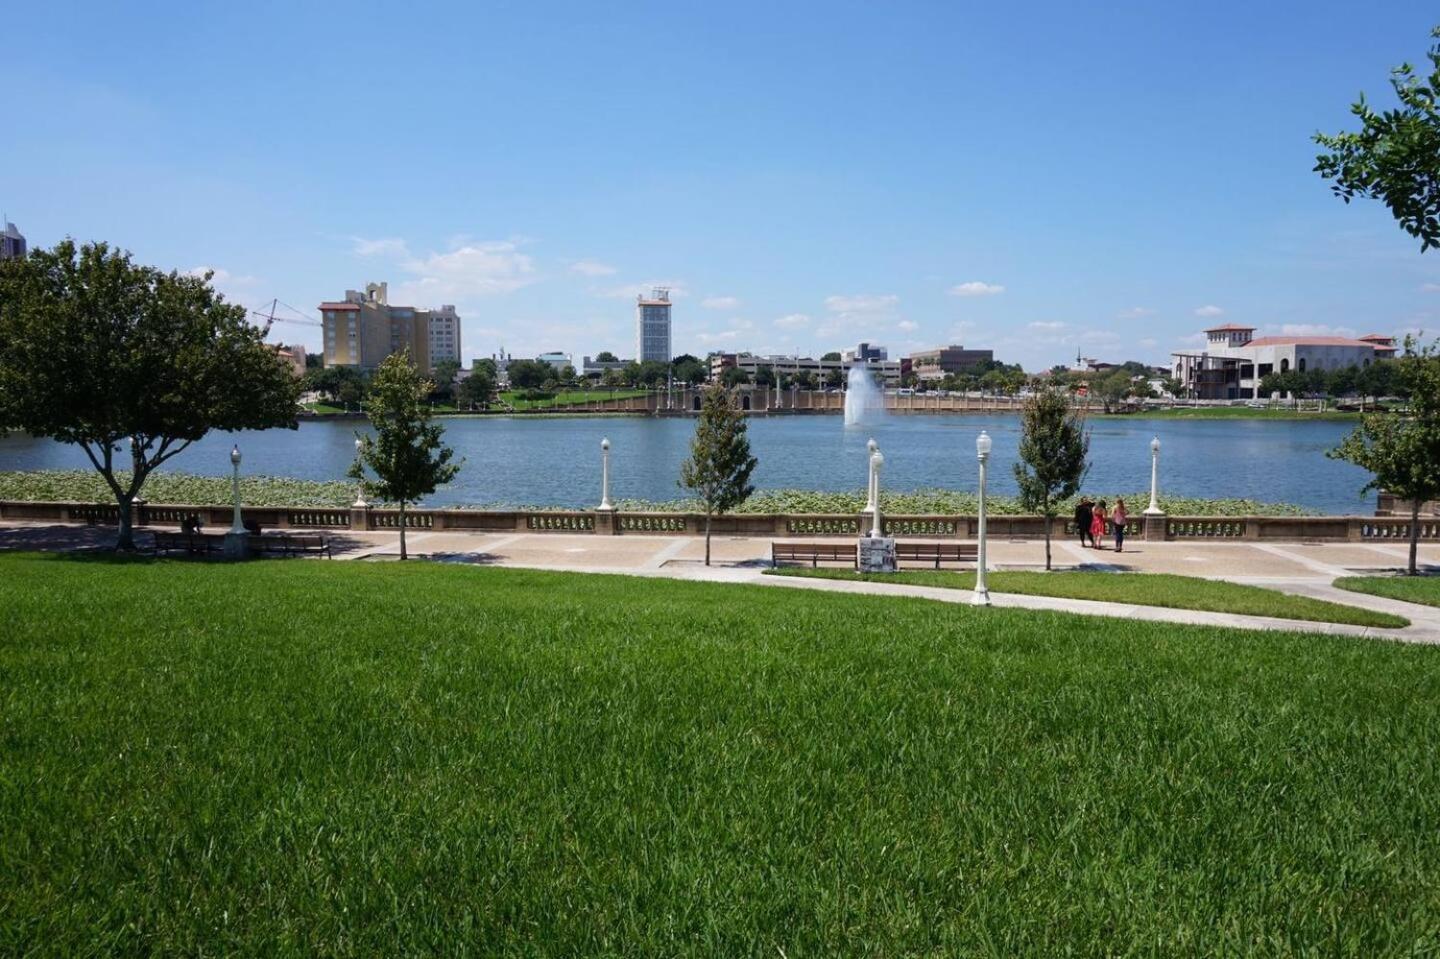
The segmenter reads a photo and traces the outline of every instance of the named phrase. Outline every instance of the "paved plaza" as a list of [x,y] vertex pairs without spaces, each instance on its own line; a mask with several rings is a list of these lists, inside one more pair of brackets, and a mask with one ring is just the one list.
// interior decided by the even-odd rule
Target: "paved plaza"
[[[1404,544],[1259,543],[1238,541],[1128,542],[1124,553],[1084,548],[1069,539],[1051,543],[1055,569],[1178,574],[1269,587],[1280,591],[1404,615],[1413,626],[1395,630],[1037,596],[992,593],[994,605],[1194,624],[1394,638],[1440,644],[1440,610],[1334,588],[1332,581],[1339,576],[1383,574],[1403,569],[1408,549]],[[772,539],[748,537],[714,537],[711,567],[703,565],[704,539],[697,536],[447,532],[411,531],[406,538],[410,554],[461,564],[652,576],[872,594],[919,597],[946,602],[970,602],[970,591],[873,582],[854,582],[766,576]],[[106,548],[114,541],[114,528],[11,522],[0,523],[0,550],[80,550]],[[337,561],[398,559],[399,539],[397,532],[327,532]],[[1044,541],[992,539],[988,543],[989,567],[995,570],[1036,570],[1044,567]],[[1420,545],[1421,564],[1440,571],[1440,543]],[[148,543],[149,532],[136,531],[142,547]]]

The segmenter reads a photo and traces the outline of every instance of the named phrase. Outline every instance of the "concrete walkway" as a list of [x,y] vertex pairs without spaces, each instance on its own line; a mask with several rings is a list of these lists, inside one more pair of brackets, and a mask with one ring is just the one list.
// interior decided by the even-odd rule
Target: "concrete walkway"
[[[1413,624],[1398,630],[1050,597],[992,593],[993,606],[1199,625],[1385,638],[1418,643],[1440,643],[1440,609],[1340,590],[1331,585],[1336,576],[1385,574],[1404,567],[1405,547],[1399,544],[1263,544],[1240,541],[1187,541],[1156,543],[1135,541],[1122,553],[1083,548],[1073,543],[1055,543],[1052,554],[1055,569],[1179,574],[1253,585],[1404,616]],[[925,599],[954,603],[970,603],[970,591],[868,581],[828,580],[764,575],[772,541],[764,538],[714,538],[711,567],[703,566],[704,542],[700,537],[654,535],[596,536],[591,534],[440,532],[413,531],[406,535],[409,553],[461,564],[647,576]],[[80,550],[102,548],[113,542],[114,529],[0,521],[0,550]],[[399,558],[398,532],[328,532],[337,559],[385,560]],[[1044,568],[1044,542],[992,540],[989,546],[990,569],[1020,570]],[[1420,549],[1421,562],[1440,571],[1440,544],[1425,544]],[[143,544],[148,534],[136,531]]]

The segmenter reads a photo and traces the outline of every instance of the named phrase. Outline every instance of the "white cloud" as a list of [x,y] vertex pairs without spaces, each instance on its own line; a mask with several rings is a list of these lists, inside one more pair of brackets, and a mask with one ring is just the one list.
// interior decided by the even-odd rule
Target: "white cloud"
[[210,281],[215,288],[252,285],[258,281],[255,277],[247,275],[236,275],[223,268],[204,265],[187,270],[188,275],[199,278],[203,278],[208,273],[212,274]]
[[356,255],[368,257],[375,256],[408,257],[409,253],[408,248],[404,240],[397,238],[388,238],[368,239],[352,235],[351,239],[353,251]]
[[1028,329],[1039,332],[1047,332],[1051,333],[1061,331],[1066,327],[1065,323],[1057,321],[1038,321],[1027,324]]
[[696,334],[695,338],[701,343],[705,345],[710,345],[727,343],[732,341],[739,337],[741,331],[734,329],[715,332],[703,332]]
[[1328,336],[1354,338],[1360,335],[1356,329],[1348,327],[1338,327],[1322,324],[1282,324],[1278,328],[1271,326],[1266,328],[1261,335],[1268,333],[1272,335],[1304,337],[1302,336]]
[[518,251],[515,243],[508,241],[469,243],[445,253],[433,253],[423,258],[408,258],[401,267],[416,277],[400,284],[391,301],[405,304],[408,300],[421,307],[463,300],[470,297],[509,293],[535,282],[537,278],[532,257]]
[[604,298],[610,298],[633,299],[638,296],[649,297],[655,288],[667,288],[672,301],[689,295],[684,283],[673,281],[654,281],[643,283],[628,284],[622,286],[593,291],[596,296]]
[[1203,318],[1213,318],[1223,315],[1225,311],[1220,307],[1213,305],[1205,305],[1197,308],[1193,311],[1195,316]]
[[844,314],[855,313],[880,313],[895,309],[899,302],[899,295],[889,294],[882,295],[868,294],[858,294],[856,295],[833,295],[826,298],[824,302],[826,309],[832,312]]
[[1205,333],[1201,332],[1187,335],[1179,338],[1176,342],[1183,348],[1198,348],[1206,346],[1208,342],[1208,338]]
[[1148,349],[1152,349],[1158,346],[1158,341],[1154,338],[1143,338],[1137,341],[1140,346]]
[[740,307],[740,300],[732,296],[713,296],[708,297],[701,301],[701,306],[707,309],[724,310],[731,310]]
[[902,320],[897,323],[897,329],[903,332],[912,332],[918,328],[918,323],[910,320]]
[[1138,319],[1154,315],[1155,310],[1140,306],[1135,306],[1117,314],[1117,318],[1122,319]]
[[1430,282],[1422,284],[1419,288],[1421,292],[1430,293],[1440,292],[1440,283]]
[[1078,339],[1082,342],[1100,344],[1105,344],[1117,342],[1121,340],[1120,335],[1112,331],[1106,330],[1087,330],[1080,333]]
[[808,314],[794,313],[780,317],[773,322],[775,326],[786,329],[792,329],[806,326],[811,322],[811,318]]
[[953,286],[948,290],[951,295],[966,297],[972,297],[996,295],[1004,292],[1005,286],[987,283],[980,281],[969,281]]
[[582,259],[570,264],[570,271],[584,276],[595,277],[612,275],[618,272],[616,268],[607,264],[591,259]]

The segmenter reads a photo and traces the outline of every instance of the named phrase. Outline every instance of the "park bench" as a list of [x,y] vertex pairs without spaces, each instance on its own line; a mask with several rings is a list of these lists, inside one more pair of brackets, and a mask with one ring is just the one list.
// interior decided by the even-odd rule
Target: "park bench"
[[813,567],[817,567],[820,561],[835,562],[848,562],[853,568],[857,557],[857,545],[850,543],[772,543],[772,567],[777,567],[781,561],[792,562],[810,562]]
[[978,546],[974,544],[949,542],[912,542],[896,544],[896,555],[897,563],[912,562],[922,562],[939,570],[945,562],[960,565],[978,562]]
[[325,536],[317,534],[269,534],[261,536],[252,536],[250,540],[251,552],[257,555],[280,555],[285,556],[308,555],[323,555],[327,558],[333,558],[329,541]]
[[157,555],[172,552],[182,552],[192,555],[206,555],[223,552],[225,538],[221,535],[192,532],[175,532],[157,531],[154,535],[154,550]]

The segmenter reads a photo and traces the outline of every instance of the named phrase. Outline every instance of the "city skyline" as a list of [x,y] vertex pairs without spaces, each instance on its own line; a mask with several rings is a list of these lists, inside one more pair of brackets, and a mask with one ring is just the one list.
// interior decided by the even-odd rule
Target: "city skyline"
[[[0,107],[21,131],[0,186],[0,205],[36,248],[71,237],[107,240],[164,269],[214,269],[217,288],[250,308],[278,299],[305,309],[359,283],[389,281],[395,300],[424,308],[453,303],[465,319],[464,362],[496,352],[633,353],[635,296],[665,285],[673,298],[673,353],[719,350],[815,355],[871,339],[898,355],[953,344],[993,349],[997,358],[1039,370],[1083,355],[1163,364],[1204,326],[1234,320],[1268,335],[1395,333],[1440,327],[1440,271],[1376,204],[1341,205],[1313,172],[1313,132],[1351,127],[1348,105],[1359,92],[1388,105],[1387,70],[1424,52],[1432,12],[1420,3],[1391,4],[1385,16],[1334,28],[1347,9],[1331,2],[1279,11],[1226,2],[1202,10],[1092,11],[1041,3],[1028,28],[997,10],[956,11],[909,4],[881,12],[823,7],[713,11],[567,7],[473,11],[460,7],[355,16],[344,42],[420,49],[447,69],[370,77],[328,70],[314,52],[332,42],[332,9],[276,10],[152,10],[139,18],[96,4],[59,30],[58,12],[29,6],[13,13],[10,67],[30,82],[0,91]],[[422,146],[382,165],[348,161],[372,130]],[[320,328],[277,323],[274,338],[320,349]],[[274,66],[258,72],[248,49],[268,49]],[[643,36],[649,57],[621,55]]]

